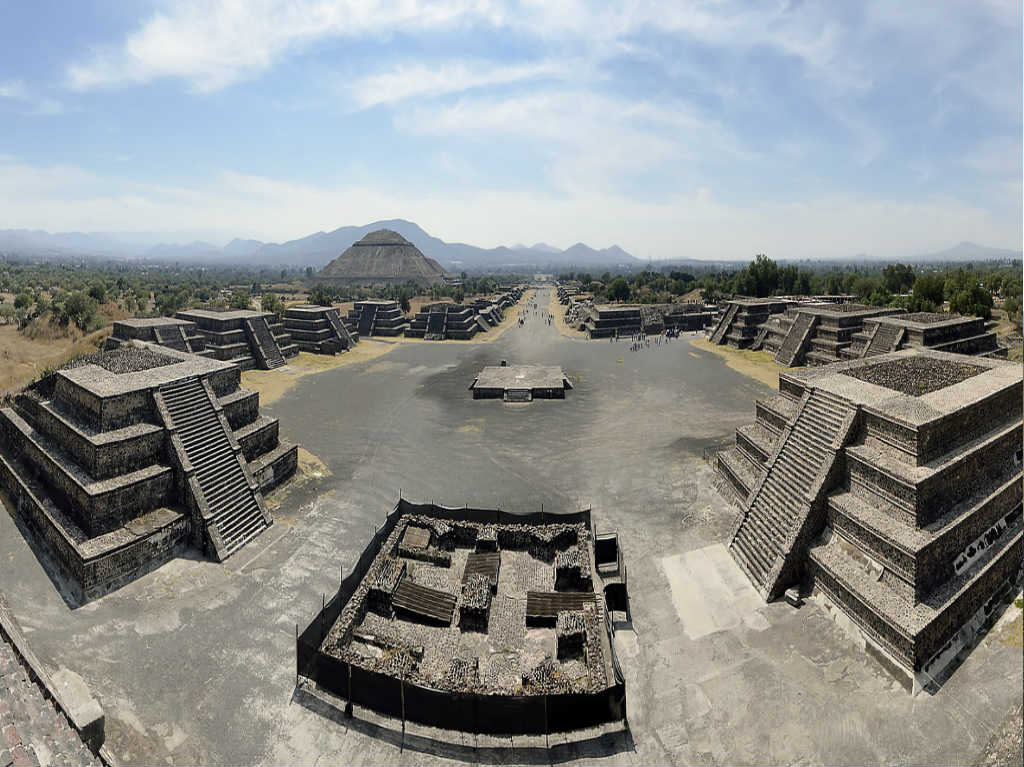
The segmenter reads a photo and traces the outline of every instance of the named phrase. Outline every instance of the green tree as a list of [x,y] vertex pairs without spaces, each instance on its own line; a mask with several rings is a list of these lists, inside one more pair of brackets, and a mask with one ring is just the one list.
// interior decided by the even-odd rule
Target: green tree
[[32,301],[32,299],[28,292],[20,292],[15,296],[14,303],[14,309],[27,309]]
[[251,308],[251,297],[249,291],[243,288],[238,288],[233,291],[229,305],[231,309],[242,310]]
[[606,287],[606,295],[609,300],[614,301],[625,301],[629,299],[631,294],[630,286],[622,276],[614,278]]
[[407,292],[403,290],[400,294],[398,299],[400,307],[403,313],[408,313],[411,308],[410,300],[409,296]]
[[331,306],[333,302],[331,293],[330,292],[325,285],[320,284],[315,286],[309,295],[309,302],[314,305],[327,306]]
[[59,321],[65,325],[72,323],[82,331],[86,331],[95,323],[98,307],[97,302],[90,296],[81,290],[70,293],[64,301]]
[[937,274],[923,274],[916,277],[912,289],[914,298],[924,302],[929,302],[937,306],[941,306],[943,302],[944,280]]
[[107,297],[107,293],[105,285],[99,281],[91,285],[88,292],[88,295],[99,304],[106,303]]
[[903,293],[910,289],[915,283],[915,276],[911,267],[898,263],[888,265],[883,269],[882,276],[882,283],[885,289],[890,293]]
[[263,311],[272,312],[279,321],[283,317],[285,308],[282,300],[277,294],[270,291],[265,291],[261,297],[261,307]]

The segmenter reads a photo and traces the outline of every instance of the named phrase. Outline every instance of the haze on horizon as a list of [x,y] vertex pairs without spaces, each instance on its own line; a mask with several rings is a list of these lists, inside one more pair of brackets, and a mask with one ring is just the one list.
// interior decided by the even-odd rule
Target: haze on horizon
[[894,257],[939,250],[964,240],[1020,251],[1022,244],[1022,80],[1020,4],[995,0],[947,2],[613,3],[292,1],[122,4],[45,2],[5,5],[0,34],[0,228],[165,233],[180,240],[247,237],[279,242],[335,227],[392,218],[413,220],[436,237],[487,247],[542,241],[563,248],[579,240],[598,248],[617,243],[638,258],[748,258],[757,251],[783,258],[871,256]]

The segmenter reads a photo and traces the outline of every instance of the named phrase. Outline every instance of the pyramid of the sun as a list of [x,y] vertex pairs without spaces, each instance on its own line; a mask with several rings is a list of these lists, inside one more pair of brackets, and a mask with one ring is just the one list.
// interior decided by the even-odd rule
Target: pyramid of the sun
[[410,282],[429,285],[441,283],[445,273],[438,262],[423,255],[421,251],[398,233],[387,229],[381,229],[368,234],[327,265],[318,276],[319,281],[335,284],[399,284]]

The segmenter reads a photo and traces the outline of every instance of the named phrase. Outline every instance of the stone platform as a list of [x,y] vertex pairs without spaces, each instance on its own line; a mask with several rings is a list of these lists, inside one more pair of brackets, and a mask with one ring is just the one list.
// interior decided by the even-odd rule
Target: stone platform
[[231,555],[271,523],[261,494],[295,470],[298,447],[278,440],[278,420],[258,414],[258,394],[241,389],[239,366],[137,341],[116,349],[76,359],[17,395],[11,405],[0,410],[0,484],[42,555],[71,590],[70,598],[81,604],[141,576],[194,544],[219,560]]
[[780,375],[778,398],[757,402],[757,423],[736,431],[736,447],[718,456],[717,469],[743,508],[730,539],[730,551],[764,597],[771,599],[801,580],[826,595],[896,667],[903,669],[920,689],[941,676],[1000,598],[1019,581],[1022,549],[1021,490],[1021,368],[1017,364],[939,352],[909,350]]
[[189,309],[177,312],[176,317],[194,324],[199,333],[205,338],[205,347],[213,358],[234,363],[244,370],[253,368],[270,369],[284,365],[286,359],[298,353],[299,348],[291,339],[290,335],[272,313],[250,310]]
[[573,387],[560,367],[555,366],[503,365],[485,367],[470,386],[474,399],[495,398],[502,398],[507,401],[530,401],[534,399],[564,399],[566,390]]
[[843,359],[857,359],[907,348],[930,349],[937,351],[1001,358],[1006,358],[1007,349],[999,346],[994,332],[987,330],[985,319],[941,312],[937,313],[900,313],[874,319],[865,319],[863,329],[852,335],[850,346],[839,351]]
[[332,354],[352,348],[360,340],[354,326],[341,316],[339,310],[333,307],[310,305],[303,305],[286,308],[282,326],[289,335],[292,341],[300,350],[322,354]]

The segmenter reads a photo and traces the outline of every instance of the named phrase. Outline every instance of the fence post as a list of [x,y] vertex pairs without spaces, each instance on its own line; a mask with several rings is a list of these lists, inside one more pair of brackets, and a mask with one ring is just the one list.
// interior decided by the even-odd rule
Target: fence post
[[348,695],[345,713],[347,718],[351,718],[353,714],[352,691],[352,667],[351,662],[347,663],[348,677]]
[[550,751],[549,732],[548,707],[548,696],[546,692],[544,695],[544,720],[545,732],[546,746]]
[[[296,642],[296,646],[297,660],[300,649],[299,646],[299,629],[298,624],[295,625]],[[299,682],[299,676],[298,661],[296,667],[296,680],[295,685],[297,689]]]
[[325,637],[324,628],[324,616],[326,604],[326,597],[324,593],[322,593],[322,608],[320,616],[320,642],[322,646]]
[[401,710],[402,722],[402,735],[400,751],[404,750],[404,741],[406,725],[404,689],[404,674],[400,679]]

